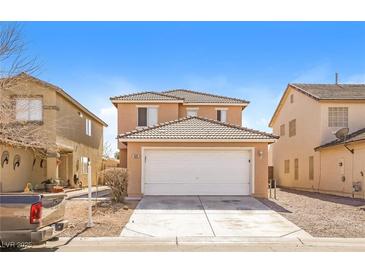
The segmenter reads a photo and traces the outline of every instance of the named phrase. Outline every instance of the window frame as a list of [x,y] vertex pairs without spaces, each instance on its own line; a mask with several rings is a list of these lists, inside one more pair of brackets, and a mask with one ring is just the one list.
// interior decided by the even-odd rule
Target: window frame
[[222,123],[227,123],[227,109],[216,109],[216,115],[217,121],[224,122]]
[[[158,117],[158,106],[137,106],[137,128],[143,128],[155,125],[156,124],[159,122]],[[145,120],[146,124],[144,125],[139,123],[140,121],[140,109],[145,109],[145,113],[146,117]],[[153,122],[151,121],[152,119],[151,115],[152,111],[151,112],[152,108],[154,110],[156,114],[155,121]]]
[[288,159],[286,160],[284,160],[284,174],[290,174],[290,160]]
[[[348,116],[349,108],[347,107],[328,107],[328,113],[327,111],[328,119],[328,127],[331,128],[339,128],[348,127]],[[340,114],[342,114],[342,117],[339,117]],[[336,118],[335,116],[336,114]]]
[[289,135],[288,133],[289,137],[297,136],[296,135],[296,119],[293,119],[289,121]]
[[86,135],[91,137],[92,135],[92,124],[91,119],[87,118],[85,118],[85,131]]
[[293,104],[294,102],[294,94],[290,94],[290,103]]
[[[44,119],[43,106],[44,106],[43,101],[43,96],[14,96],[15,102],[15,120],[18,122],[42,123],[43,123]],[[26,109],[26,113],[24,113],[27,117],[23,119],[22,118],[18,118],[18,103],[20,100],[25,101],[27,105],[24,107],[28,108]],[[39,113],[36,113],[41,117],[38,119],[32,119],[31,104],[32,101],[36,101],[40,103],[39,108]]]
[[281,124],[280,127],[280,136],[285,136],[285,124]]
[[[80,163],[81,161],[81,170],[83,175],[89,174],[88,173],[88,168],[89,162],[89,158],[85,156],[81,156]],[[86,165],[86,172],[85,169],[85,163]],[[85,161],[86,159],[86,163]],[[91,162],[90,163],[91,165]]]
[[299,160],[300,159],[296,158],[294,160],[294,180],[299,180]]
[[309,161],[308,164],[309,173],[308,176],[309,180],[314,180],[314,156],[309,156],[308,161]]
[[[199,108],[186,108],[186,116],[189,117],[197,117],[198,115]],[[189,112],[195,112],[195,114],[193,115],[189,115]]]

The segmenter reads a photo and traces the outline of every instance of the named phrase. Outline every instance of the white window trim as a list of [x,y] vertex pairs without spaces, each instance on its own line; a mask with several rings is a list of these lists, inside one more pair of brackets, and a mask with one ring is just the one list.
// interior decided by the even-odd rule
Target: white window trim
[[[221,111],[221,120],[219,121],[225,123],[227,122],[227,108],[216,108],[216,111],[219,111],[217,110]],[[224,119],[222,119],[222,118],[224,115]],[[222,114],[223,112],[225,114],[223,115]]]
[[[197,117],[198,115],[199,108],[197,107],[190,107],[186,108],[186,116],[189,117]],[[190,112],[194,112],[197,114],[193,115],[189,115],[188,113]]]
[[220,107],[216,107],[215,110],[226,110],[227,112],[228,108]]
[[[88,157],[83,156],[82,155],[80,160],[81,162],[81,168],[82,174],[88,174],[88,165],[89,161]],[[85,168],[85,163],[86,165],[86,171]],[[86,163],[85,161],[86,159]]]
[[[153,125],[158,123],[159,121],[158,117],[159,115],[158,108],[160,107],[157,105],[137,105],[136,108],[137,125],[136,128],[138,129],[142,129],[150,127],[148,126],[153,126]],[[138,126],[138,109],[141,108],[146,108],[147,110],[147,125],[145,126]],[[149,113],[148,109],[157,109],[156,114],[157,115],[156,119],[156,123],[152,124],[150,124],[150,120]]]
[[86,118],[85,121],[85,132],[87,136],[92,136],[92,126],[91,119]]

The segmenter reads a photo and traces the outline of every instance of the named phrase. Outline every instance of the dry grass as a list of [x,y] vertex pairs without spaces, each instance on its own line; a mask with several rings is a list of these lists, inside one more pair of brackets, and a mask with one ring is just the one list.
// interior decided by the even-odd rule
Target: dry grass
[[93,205],[93,221],[95,225],[94,227],[87,229],[86,228],[88,217],[88,201],[81,201],[67,200],[65,219],[69,220],[69,228],[59,236],[64,237],[73,237],[77,236],[82,237],[88,237],[119,236],[124,226],[128,221],[134,209],[138,203],[137,201],[129,201],[124,204],[120,203],[103,204],[99,202],[97,206]]
[[262,202],[315,237],[339,237],[350,238],[365,237],[365,200],[315,193],[301,191],[297,191],[285,189],[280,189],[277,194],[277,200],[269,199],[261,199]]

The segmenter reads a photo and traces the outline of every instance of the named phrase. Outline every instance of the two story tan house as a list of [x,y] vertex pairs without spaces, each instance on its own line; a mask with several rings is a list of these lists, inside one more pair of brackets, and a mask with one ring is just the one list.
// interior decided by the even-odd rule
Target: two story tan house
[[121,166],[129,169],[129,181],[128,192],[129,196],[156,195],[253,195],[263,197],[267,197],[267,178],[268,144],[272,143],[278,138],[274,135],[242,127],[243,110],[247,107],[249,101],[212,94],[180,89],[162,92],[149,92],[135,93],[111,98],[112,102],[118,110],[118,135]]
[[[364,140],[365,116],[365,85],[325,84],[289,84],[286,89],[278,105],[269,125],[273,129],[273,133],[279,135],[280,139],[272,146],[272,155],[274,170],[274,176],[279,185],[291,188],[332,194],[365,198],[364,194],[365,152]],[[338,140],[334,134],[341,128],[349,128],[349,134],[345,140]]]
[[[22,191],[27,183],[38,184],[47,179],[59,179],[71,183],[78,182],[87,185],[88,171],[88,162],[90,162],[92,182],[97,183],[97,175],[101,168],[103,148],[103,128],[108,125],[73,98],[61,88],[26,74],[21,74],[15,84],[8,89],[1,91],[15,100],[14,110],[17,121],[24,123],[36,123],[45,130],[49,141],[55,145],[56,149],[46,152],[46,158],[42,158],[25,144],[14,145],[6,142],[0,143],[0,154],[2,161],[0,168],[0,183],[2,192],[17,191]],[[19,106],[28,106],[23,111],[18,113]],[[17,158],[19,165],[13,165]]]

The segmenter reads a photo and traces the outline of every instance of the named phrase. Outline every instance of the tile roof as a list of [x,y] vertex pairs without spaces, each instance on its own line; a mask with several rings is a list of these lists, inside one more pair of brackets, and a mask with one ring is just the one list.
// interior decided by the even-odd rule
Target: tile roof
[[244,140],[257,139],[268,140],[277,139],[278,137],[272,134],[229,124],[201,117],[186,117],[180,119],[158,124],[151,127],[136,130],[119,135],[118,138],[128,140],[150,139],[152,140],[156,139],[179,140],[183,139],[192,140],[229,140],[236,139],[237,141]]
[[235,98],[226,97],[224,96],[194,91],[181,89],[172,90],[161,92],[152,92],[154,91],[146,92],[134,93],[110,98],[111,100],[126,101],[181,101],[184,103],[201,103],[234,104],[248,104],[248,101]]
[[[363,128],[352,133],[347,136],[345,143],[349,143],[359,141],[365,140],[365,128]],[[343,144],[345,142],[342,140],[337,139],[333,141],[332,141],[320,146],[315,148],[315,150],[321,149],[322,148],[334,146],[339,144]]]
[[342,99],[346,100],[353,99],[365,99],[365,84],[296,84],[294,83],[289,85],[300,90],[301,91],[306,93],[312,96],[316,99],[322,99],[337,100]]
[[140,93],[135,93],[118,96],[112,97],[109,99],[113,100],[132,101],[173,101],[182,100],[184,99],[180,98],[166,94],[161,93],[157,92],[138,92]]
[[183,98],[185,103],[230,103],[247,104],[250,102],[245,100],[234,98],[218,95],[206,93],[189,90],[182,89],[178,89],[176,90],[166,91],[162,94],[167,94]]

